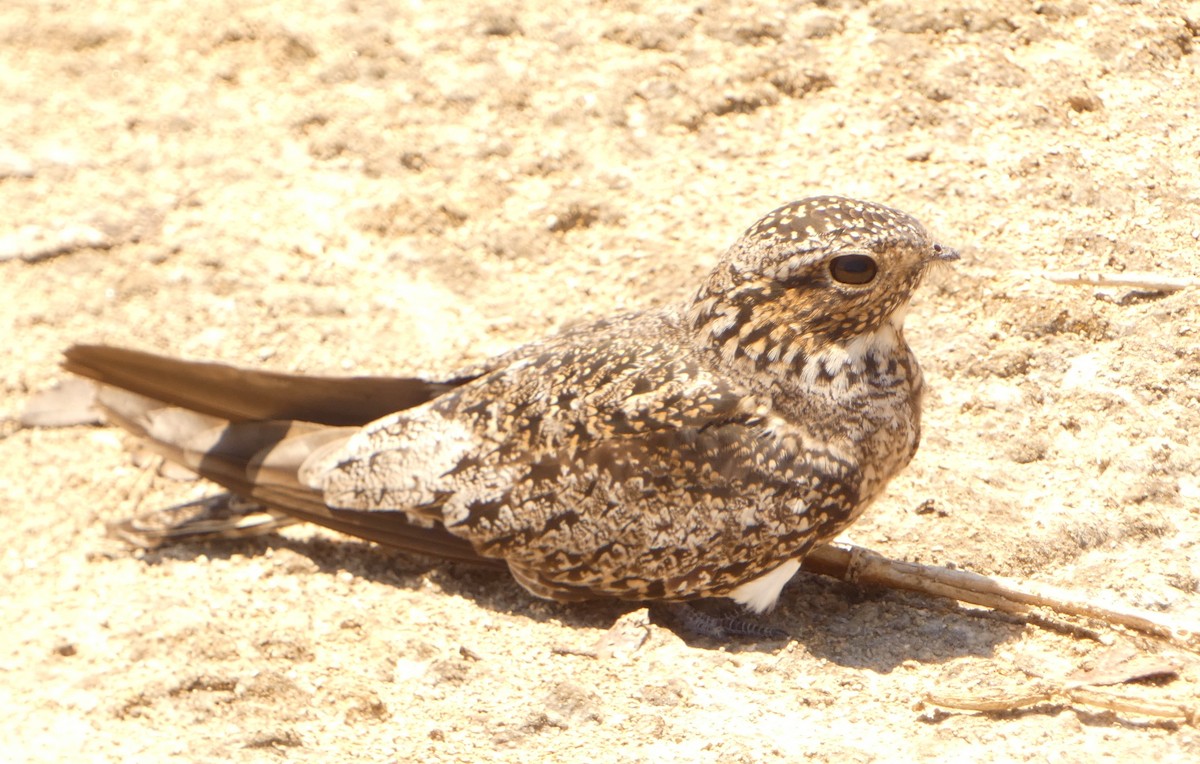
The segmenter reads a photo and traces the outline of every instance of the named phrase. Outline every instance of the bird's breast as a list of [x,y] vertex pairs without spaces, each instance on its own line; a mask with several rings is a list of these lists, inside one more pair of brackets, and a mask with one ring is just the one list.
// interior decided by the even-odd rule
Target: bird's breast
[[924,380],[916,360],[898,329],[890,321],[874,332],[862,335],[847,343],[818,348],[807,354],[802,367],[780,375],[774,383],[773,407],[783,418],[804,428],[813,436],[838,445],[842,457],[857,464],[860,477],[860,508],[871,502],[914,455],[920,438],[920,404]]

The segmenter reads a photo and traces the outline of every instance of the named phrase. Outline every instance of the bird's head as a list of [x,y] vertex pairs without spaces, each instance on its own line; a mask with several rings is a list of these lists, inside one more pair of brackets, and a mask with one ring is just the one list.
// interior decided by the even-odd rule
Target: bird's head
[[933,242],[921,224],[909,215],[883,205],[835,196],[820,196],[787,204],[762,217],[733,245],[693,299],[688,316],[693,326],[729,360],[744,356],[760,365],[811,355],[831,345],[846,345],[861,337],[874,334],[888,323],[898,332],[912,294],[931,264],[957,259],[956,252]]

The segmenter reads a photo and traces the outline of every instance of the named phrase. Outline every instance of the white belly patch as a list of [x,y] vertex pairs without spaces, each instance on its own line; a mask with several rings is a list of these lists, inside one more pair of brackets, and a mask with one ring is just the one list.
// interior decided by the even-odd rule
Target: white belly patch
[[800,560],[788,560],[766,574],[740,585],[730,593],[729,597],[757,613],[765,612],[774,606],[784,586],[793,576],[800,567]]

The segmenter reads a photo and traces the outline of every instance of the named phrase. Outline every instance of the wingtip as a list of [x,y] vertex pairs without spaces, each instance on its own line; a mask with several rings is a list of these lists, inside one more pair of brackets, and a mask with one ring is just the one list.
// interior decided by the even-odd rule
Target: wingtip
[[112,347],[98,344],[77,343],[69,346],[63,351],[60,367],[66,371],[82,376],[99,380],[101,372],[99,361],[107,354],[118,349]]

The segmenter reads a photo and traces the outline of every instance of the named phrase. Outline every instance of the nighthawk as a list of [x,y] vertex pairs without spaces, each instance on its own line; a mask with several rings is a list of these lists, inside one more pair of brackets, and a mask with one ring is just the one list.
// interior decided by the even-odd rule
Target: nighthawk
[[826,195],[781,206],[749,228],[683,304],[613,316],[518,348],[448,379],[307,377],[176,360],[105,346],[77,345],[66,352],[66,369],[102,383],[101,401],[111,419],[148,440],[158,451],[232,491],[286,515],[405,550],[452,559],[503,563],[521,585],[539,597],[562,601],[596,598],[673,602],[727,596],[756,612],[770,608],[806,553],[853,522],[915,454],[919,442],[922,374],[901,330],[911,296],[932,264],[957,258],[909,215],[879,204]]

